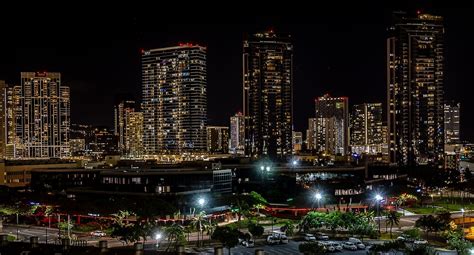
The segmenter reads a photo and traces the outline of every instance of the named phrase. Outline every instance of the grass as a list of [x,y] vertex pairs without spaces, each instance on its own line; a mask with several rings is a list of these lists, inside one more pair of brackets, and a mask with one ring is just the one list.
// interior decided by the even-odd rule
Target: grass
[[405,209],[413,213],[420,214],[428,214],[437,213],[445,211],[459,211],[463,208],[466,210],[474,210],[474,200],[466,199],[462,200],[458,198],[453,200],[448,198],[444,198],[433,201],[430,205],[421,207],[418,205]]

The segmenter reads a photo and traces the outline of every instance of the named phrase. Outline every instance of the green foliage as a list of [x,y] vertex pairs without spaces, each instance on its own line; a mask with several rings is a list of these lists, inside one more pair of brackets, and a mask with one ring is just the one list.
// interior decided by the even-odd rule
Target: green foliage
[[441,223],[440,220],[432,215],[423,215],[425,216],[421,216],[415,223],[415,226],[420,228],[424,230],[427,235],[431,232],[437,232],[443,229],[442,221]]
[[370,248],[370,251],[373,253],[385,252],[394,251],[404,251],[406,248],[406,246],[404,242],[402,241],[390,241],[392,242],[387,242],[380,244],[375,245]]
[[238,245],[239,241],[238,239],[241,233],[236,229],[231,228],[227,226],[223,226],[221,227],[217,227],[211,237],[213,240],[217,240],[221,242],[223,246],[229,249],[229,254],[231,254],[230,250],[237,245]]
[[169,249],[172,244],[175,248],[179,245],[183,245],[186,243],[185,232],[185,228],[177,223],[174,223],[170,226],[165,228],[164,232],[167,237],[168,241],[168,246],[167,250]]
[[395,211],[389,211],[387,214],[386,224],[390,226],[390,238],[392,238],[392,230],[394,225],[398,226],[399,224],[400,218],[400,214]]
[[327,217],[327,215],[328,214],[319,212],[312,211],[308,213],[302,218],[302,219],[299,224],[299,228],[301,232],[302,231],[306,232],[312,229],[317,229],[322,227]]
[[286,220],[288,221],[283,222],[283,226],[281,227],[281,231],[286,233],[287,236],[291,236],[294,235],[295,227],[295,226],[292,221]]
[[417,240],[415,239],[420,239],[421,235],[421,232],[419,228],[413,228],[403,231],[403,235],[411,239]]
[[460,255],[468,255],[470,249],[474,247],[473,246],[471,242],[467,241],[464,239],[464,235],[462,231],[462,229],[454,229],[456,230],[452,230],[448,231],[447,236],[447,241],[449,250],[450,249],[456,250]]
[[248,229],[251,234],[255,237],[259,237],[263,235],[264,231],[264,227],[263,226],[251,223],[251,224],[248,225]]
[[326,250],[324,246],[318,242],[305,242],[307,243],[302,243],[298,246],[299,252],[306,254],[314,255],[325,254],[326,254]]

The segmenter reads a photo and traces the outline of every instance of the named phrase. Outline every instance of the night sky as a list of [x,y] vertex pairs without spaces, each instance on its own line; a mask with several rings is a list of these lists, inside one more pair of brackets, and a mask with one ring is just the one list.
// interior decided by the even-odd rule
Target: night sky
[[[58,71],[62,73],[63,84],[71,87],[71,115],[73,123],[113,126],[113,102],[118,95],[130,94],[139,100],[141,95],[140,72],[140,49],[155,48],[175,45],[180,42],[190,42],[208,46],[208,123],[212,125],[228,125],[230,116],[241,109],[242,95],[242,42],[246,34],[269,29],[290,33],[294,40],[294,123],[296,131],[304,131],[307,127],[307,118],[314,116],[314,99],[327,92],[335,96],[349,96],[349,104],[386,101],[385,60],[385,43],[386,27],[390,24],[391,12],[395,9],[381,6],[378,10],[373,7],[342,11],[337,8],[311,8],[305,11],[285,13],[283,9],[272,13],[213,14],[205,17],[188,12],[174,16],[169,13],[150,15],[145,15],[138,11],[114,13],[67,13],[51,15],[27,15],[19,21],[13,17],[1,17],[0,79],[5,79],[10,84],[19,84],[21,71]],[[462,138],[474,141],[474,125],[472,99],[474,94],[473,63],[472,2],[467,1],[457,8],[443,9],[432,5],[410,6],[402,10],[414,11],[418,9],[445,16],[447,62],[446,68],[445,99],[458,101],[462,103],[461,130]]]

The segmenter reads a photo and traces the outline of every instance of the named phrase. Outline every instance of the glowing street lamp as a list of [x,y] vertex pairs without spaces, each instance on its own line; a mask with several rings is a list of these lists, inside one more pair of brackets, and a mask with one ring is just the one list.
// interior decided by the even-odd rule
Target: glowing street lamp
[[320,201],[322,198],[322,194],[319,192],[318,191],[315,195],[316,201],[317,199],[318,207],[319,209],[320,207]]
[[377,211],[378,223],[378,227],[379,237],[381,232],[381,227],[380,210],[380,203],[383,199],[383,198],[380,194],[376,194],[375,198],[377,205]]
[[206,202],[204,198],[199,198],[198,200],[198,204],[201,208],[201,210],[204,205],[205,203]]
[[163,235],[159,232],[155,234],[156,246],[156,250],[160,249],[159,248],[159,241],[161,240],[162,236]]

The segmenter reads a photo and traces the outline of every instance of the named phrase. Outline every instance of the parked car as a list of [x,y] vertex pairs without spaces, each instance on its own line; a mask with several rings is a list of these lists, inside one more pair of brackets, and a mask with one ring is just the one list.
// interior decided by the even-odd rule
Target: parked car
[[271,235],[270,234],[267,238],[267,240],[266,240],[268,244],[272,244],[271,245],[280,243],[280,239],[275,237]]
[[329,242],[335,249],[337,251],[342,251],[343,249],[342,245],[336,242]]
[[416,241],[414,239],[410,237],[405,235],[400,235],[402,236],[399,236],[395,239],[397,240],[405,242],[412,242]]
[[321,233],[318,233],[316,236],[317,239],[320,240],[329,240],[329,236]]
[[336,251],[335,247],[334,247],[328,242],[322,241],[324,242],[318,242],[325,247],[326,251],[330,252],[334,252]]
[[350,250],[354,251],[357,250],[357,246],[351,242],[344,242],[342,246],[343,246],[344,249]]
[[289,241],[286,235],[281,235],[280,238],[280,243],[285,244],[289,243]]
[[102,231],[98,230],[90,232],[91,237],[92,236],[99,237],[105,237],[106,235],[106,233]]
[[304,240],[307,241],[315,241],[316,239],[316,237],[312,234],[306,233],[308,234],[304,234]]
[[420,244],[425,245],[423,244],[428,244],[428,241],[427,240],[419,239],[417,240],[416,241],[415,239],[414,244]]
[[254,247],[254,241],[250,239],[251,240],[245,240],[241,242],[242,245],[249,248]]

